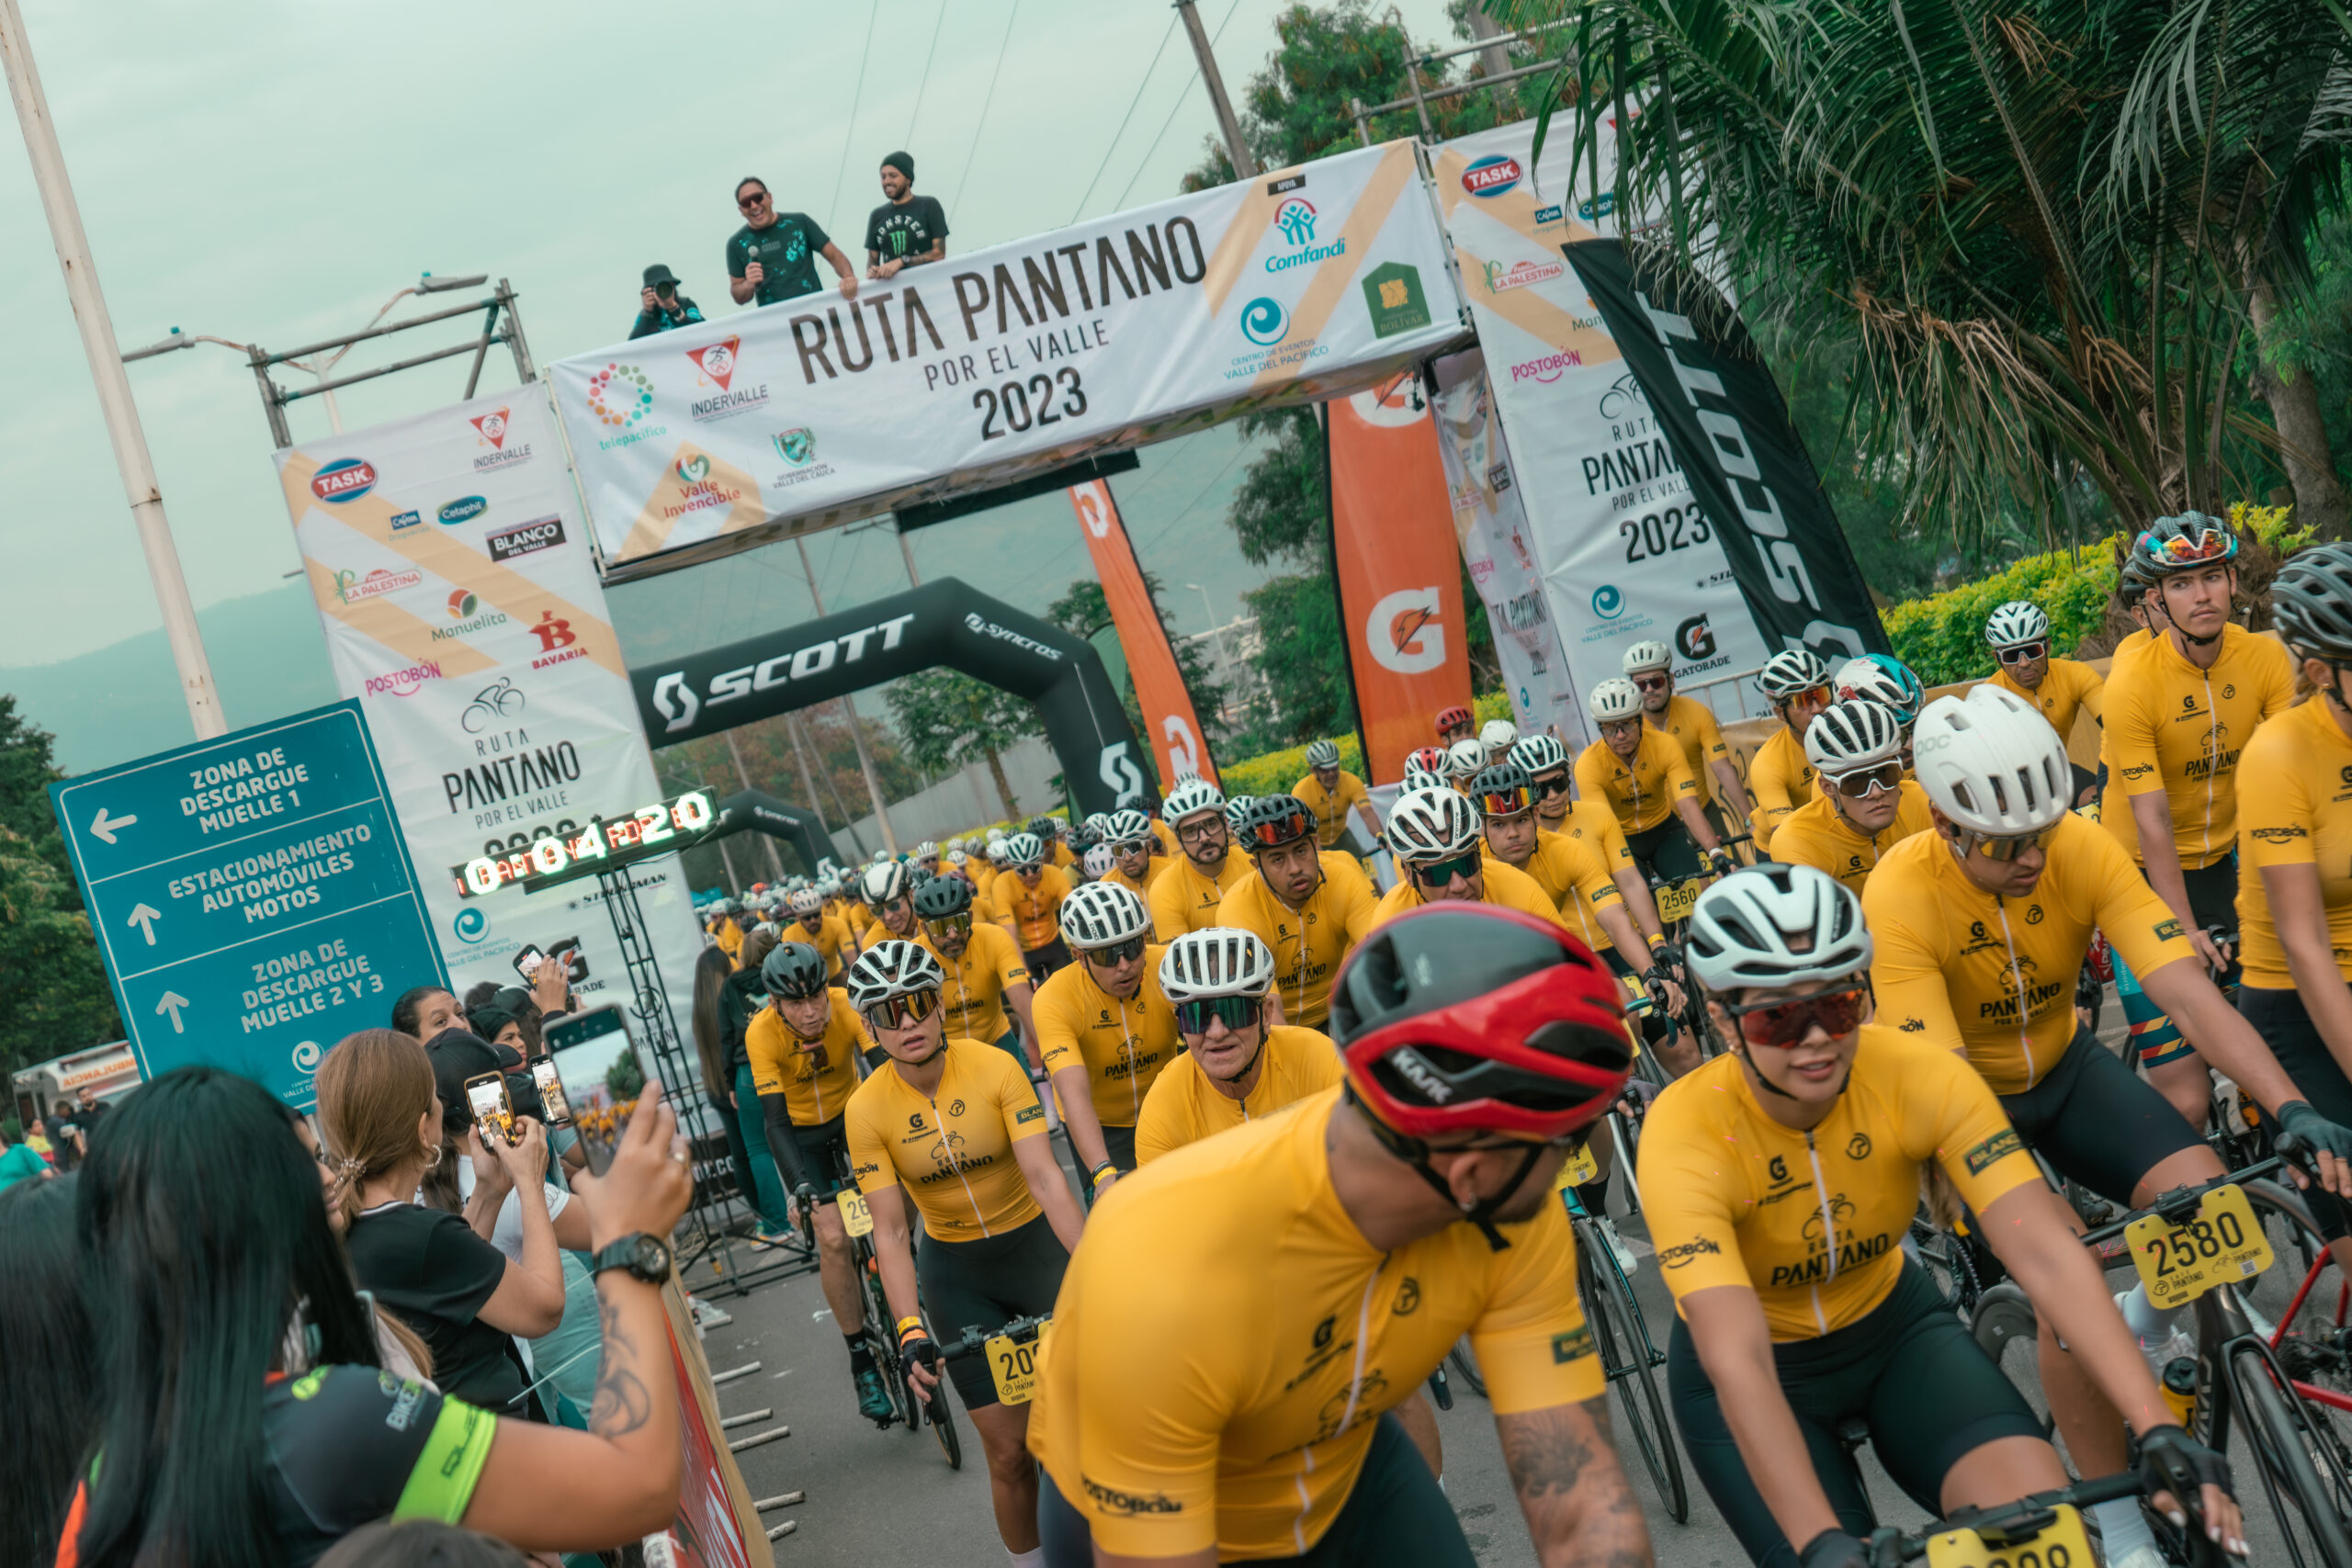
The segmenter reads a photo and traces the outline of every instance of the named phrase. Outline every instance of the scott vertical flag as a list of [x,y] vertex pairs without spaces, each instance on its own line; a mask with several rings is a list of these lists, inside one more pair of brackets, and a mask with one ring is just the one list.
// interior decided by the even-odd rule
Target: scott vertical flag
[[1213,784],[1218,780],[1189,693],[1106,481],[1098,479],[1068,491],[1109,607],[1159,772],[1162,792],[1185,774],[1195,774]]
[[1399,782],[1406,754],[1435,740],[1434,716],[1444,707],[1471,702],[1460,563],[1434,419],[1408,373],[1379,389],[1327,403],[1327,478],[1339,598],[1370,783]]

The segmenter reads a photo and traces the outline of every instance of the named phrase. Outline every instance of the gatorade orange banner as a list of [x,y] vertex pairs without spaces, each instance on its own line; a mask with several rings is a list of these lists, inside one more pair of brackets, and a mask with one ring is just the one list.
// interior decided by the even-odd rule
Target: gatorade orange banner
[[1095,480],[1068,490],[1114,624],[1159,770],[1161,793],[1185,774],[1195,774],[1215,784],[1217,780],[1189,693],[1106,481]]
[[1436,743],[1434,716],[1442,708],[1471,703],[1458,550],[1434,421],[1408,374],[1381,388],[1327,403],[1327,472],[1334,558],[1356,707],[1372,784],[1400,782],[1404,757],[1415,748]]

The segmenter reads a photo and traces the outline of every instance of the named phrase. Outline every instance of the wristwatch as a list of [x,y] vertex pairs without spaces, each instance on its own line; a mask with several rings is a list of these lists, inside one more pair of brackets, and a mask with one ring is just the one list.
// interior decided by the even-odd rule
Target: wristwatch
[[659,1286],[669,1281],[673,1254],[667,1243],[650,1233],[638,1233],[625,1237],[594,1254],[591,1269],[592,1278],[611,1269],[622,1269],[640,1280]]

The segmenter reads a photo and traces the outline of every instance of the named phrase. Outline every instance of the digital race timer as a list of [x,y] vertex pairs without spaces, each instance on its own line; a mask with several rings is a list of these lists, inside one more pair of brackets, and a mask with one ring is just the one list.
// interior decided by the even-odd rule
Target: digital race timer
[[681,850],[698,842],[717,820],[714,807],[707,792],[690,791],[615,818],[594,818],[584,830],[563,836],[541,836],[526,849],[509,854],[481,856],[453,869],[464,897],[481,897],[518,883],[528,891]]

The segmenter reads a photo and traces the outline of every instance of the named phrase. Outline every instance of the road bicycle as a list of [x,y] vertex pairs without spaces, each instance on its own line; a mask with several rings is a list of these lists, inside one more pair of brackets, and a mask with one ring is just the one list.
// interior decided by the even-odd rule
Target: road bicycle
[[[1864,1545],[1871,1568],[1897,1568],[1925,1557],[1933,1568],[2092,1568],[2095,1560],[2080,1511],[2096,1504],[2140,1495],[2147,1489],[2141,1476],[2126,1472],[2087,1481],[1992,1507],[1960,1509],[1923,1529],[1908,1532],[1890,1527],[1875,1528]],[[2189,1513],[2189,1527],[2177,1529],[2165,1520],[2156,1520],[2159,1543],[2170,1561],[2188,1568],[2220,1568],[2234,1562],[2205,1537],[2196,1511],[2195,1488],[2182,1476],[2169,1487]]]
[[[960,1441],[943,1382],[926,1399],[919,1394],[909,1373],[907,1359],[889,1326],[895,1321],[881,1278],[876,1253],[872,1242],[873,1221],[855,1185],[843,1185],[833,1198],[847,1233],[852,1263],[865,1302],[861,1333],[889,1393],[893,1415],[876,1424],[885,1430],[893,1423],[901,1424],[913,1435],[929,1423],[952,1469],[961,1469]],[[814,1237],[813,1212],[819,1200],[812,1186],[804,1182],[795,1192],[796,1206],[804,1235]]]

